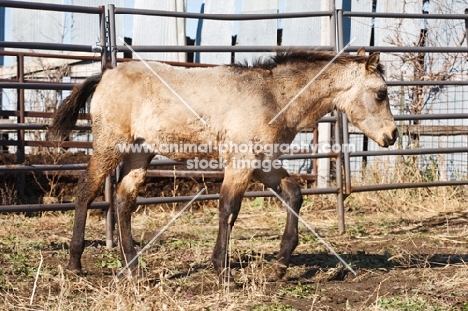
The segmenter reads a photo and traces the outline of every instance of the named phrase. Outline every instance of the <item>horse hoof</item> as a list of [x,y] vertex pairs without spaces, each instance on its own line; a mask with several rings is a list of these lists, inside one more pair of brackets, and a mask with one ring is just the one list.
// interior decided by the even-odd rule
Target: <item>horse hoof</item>
[[120,277],[120,278],[124,279],[123,278],[129,281],[135,281],[137,282],[142,280],[146,277],[145,273],[136,267],[134,268],[129,268],[123,271]]
[[282,279],[285,275],[287,270],[287,266],[283,264],[279,263],[278,262],[275,266],[275,271],[277,280],[278,279]]
[[225,288],[234,289],[239,287],[239,284],[236,283],[233,276],[229,273],[223,272],[225,273],[221,273],[221,274],[219,277],[218,283],[220,287]]
[[237,289],[241,287],[241,285],[237,283],[234,279],[235,278],[230,277],[228,280],[223,280],[225,281],[220,280],[219,284],[220,286],[220,288],[226,289],[233,290]]
[[79,275],[83,274],[81,266],[74,265],[72,264],[68,264],[65,269],[67,269],[65,270],[76,274]]

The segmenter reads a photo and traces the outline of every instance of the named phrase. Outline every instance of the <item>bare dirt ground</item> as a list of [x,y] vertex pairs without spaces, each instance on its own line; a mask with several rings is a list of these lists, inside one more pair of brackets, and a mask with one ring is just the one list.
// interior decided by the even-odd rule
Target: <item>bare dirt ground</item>
[[[184,213],[140,258],[140,267],[145,276],[136,281],[114,277],[122,265],[117,248],[105,250],[104,220],[101,215],[92,213],[88,219],[85,250],[83,258],[84,275],[76,275],[64,270],[68,256],[68,246],[73,220],[73,212],[59,213],[44,213],[32,217],[16,214],[0,214],[0,309],[7,310],[258,310],[468,310],[468,213],[462,189],[442,188],[435,191],[387,192],[354,195],[347,200],[347,233],[340,236],[337,231],[334,196],[315,196],[306,198],[301,213],[304,218],[357,272],[356,276],[349,272],[315,237],[306,227],[300,225],[300,244],[296,250],[286,277],[278,281],[273,279],[269,270],[279,246],[279,241],[285,221],[285,211],[276,201],[268,199],[245,200],[231,240],[230,260],[233,273],[238,284],[238,288],[223,288],[218,285],[210,260],[217,229],[217,212],[213,205],[198,206]],[[139,250],[177,213],[177,206],[160,205],[156,206],[142,206],[134,213],[133,226],[135,244]]]

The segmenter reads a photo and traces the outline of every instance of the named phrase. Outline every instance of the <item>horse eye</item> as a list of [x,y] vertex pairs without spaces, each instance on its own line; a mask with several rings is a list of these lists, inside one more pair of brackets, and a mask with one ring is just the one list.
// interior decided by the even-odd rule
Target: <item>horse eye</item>
[[387,91],[385,90],[381,91],[378,91],[377,94],[377,98],[380,100],[385,100],[387,97]]

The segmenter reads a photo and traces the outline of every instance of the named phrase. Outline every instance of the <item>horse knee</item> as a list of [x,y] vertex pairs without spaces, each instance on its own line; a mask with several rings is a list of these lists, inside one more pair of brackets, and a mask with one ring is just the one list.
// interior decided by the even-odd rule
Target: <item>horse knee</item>
[[120,200],[127,201],[132,201],[136,199],[138,192],[139,187],[143,182],[145,177],[146,171],[145,167],[140,169],[136,169],[131,171],[122,178],[117,187],[116,193],[116,197]]
[[299,184],[296,180],[289,176],[288,177],[281,180],[280,187],[280,193],[279,193],[290,205],[296,212],[299,210],[302,204],[303,200],[301,192],[301,188]]

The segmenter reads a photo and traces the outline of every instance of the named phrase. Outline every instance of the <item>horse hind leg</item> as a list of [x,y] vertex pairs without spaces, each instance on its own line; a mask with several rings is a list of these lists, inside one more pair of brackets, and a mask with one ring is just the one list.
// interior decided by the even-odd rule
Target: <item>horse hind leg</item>
[[[131,214],[133,210],[138,193],[139,186],[143,183],[146,175],[147,168],[154,155],[143,153],[131,153],[133,154],[128,154],[124,157],[122,171],[122,178],[117,187],[115,199],[114,203],[117,222],[117,227],[123,262],[124,265],[128,264],[136,255],[136,252],[134,248],[131,230]],[[138,274],[137,266],[139,261],[135,260],[128,266],[133,276]]]
[[112,152],[100,152],[96,149],[89,161],[86,171],[80,178],[78,185],[72,238],[70,244],[70,257],[67,269],[73,271],[81,272],[82,267],[81,262],[81,257],[84,250],[84,237],[87,214],[87,210],[101,189],[104,180],[111,170],[116,167],[120,160],[119,154]]
[[[299,184],[289,174],[285,169],[281,168],[270,172],[265,172],[261,170],[255,170],[253,177],[261,182],[279,194],[279,195],[295,213],[299,214],[300,209],[303,202]],[[280,250],[277,256],[276,275],[278,278],[282,278],[285,274],[290,262],[291,255],[298,243],[298,218],[287,207],[287,214],[286,225],[281,240]]]

